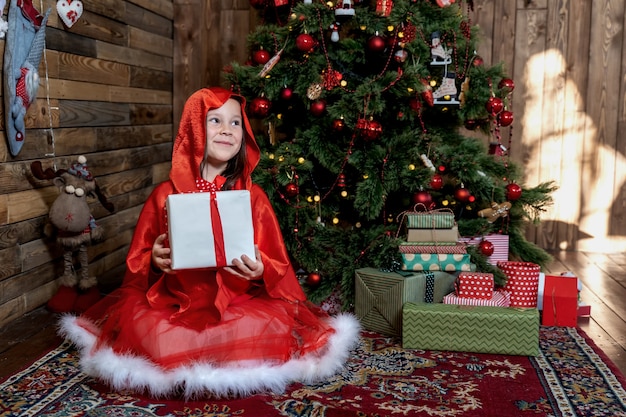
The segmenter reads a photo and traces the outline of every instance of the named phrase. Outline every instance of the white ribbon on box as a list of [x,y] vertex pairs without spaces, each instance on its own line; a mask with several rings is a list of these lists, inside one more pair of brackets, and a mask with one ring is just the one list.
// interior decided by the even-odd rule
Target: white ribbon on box
[[[166,203],[168,218],[168,225],[172,264],[173,270],[213,267],[217,266],[214,235],[211,214],[211,192],[173,194],[167,197]],[[232,260],[240,257],[244,254],[255,260],[254,239],[250,194],[248,190],[234,190],[230,191],[219,191],[215,193],[224,238],[225,258],[227,265],[232,265]]]

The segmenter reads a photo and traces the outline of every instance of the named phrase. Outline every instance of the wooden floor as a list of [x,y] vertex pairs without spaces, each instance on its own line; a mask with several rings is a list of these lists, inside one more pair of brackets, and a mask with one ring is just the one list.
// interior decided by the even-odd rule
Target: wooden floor
[[[588,334],[625,376],[626,373],[626,254],[612,255],[570,252],[554,253],[554,260],[544,272],[555,274],[570,271],[580,278],[584,286],[581,296],[582,300],[591,305],[591,317],[579,319],[579,327]],[[7,376],[19,370],[62,341],[56,334],[56,317],[42,308],[36,310],[13,323],[0,330],[0,377]]]

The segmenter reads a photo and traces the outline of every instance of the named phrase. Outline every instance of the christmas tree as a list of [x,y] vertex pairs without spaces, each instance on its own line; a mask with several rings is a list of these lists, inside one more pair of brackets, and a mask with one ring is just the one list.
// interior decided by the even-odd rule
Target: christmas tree
[[[472,1],[414,0],[335,1],[251,0],[259,15],[260,23],[247,39],[250,52],[250,62],[233,64],[223,72],[230,86],[248,99],[248,114],[256,121],[257,139],[264,153],[253,178],[266,190],[278,216],[289,252],[312,301],[320,301],[339,288],[345,307],[353,302],[354,270],[365,266],[393,269],[399,266],[398,244],[403,240],[403,214],[417,210],[452,210],[461,235],[474,237],[496,232],[509,235],[509,258],[544,265],[550,258],[548,254],[524,238],[524,229],[551,202],[552,182],[529,188],[521,186],[521,171],[508,159],[507,148],[513,116],[510,106],[514,84],[500,64],[487,68],[478,54],[477,31],[469,19]],[[486,261],[489,248],[480,245],[467,248],[478,271],[493,272],[498,284],[503,284],[504,274]]]

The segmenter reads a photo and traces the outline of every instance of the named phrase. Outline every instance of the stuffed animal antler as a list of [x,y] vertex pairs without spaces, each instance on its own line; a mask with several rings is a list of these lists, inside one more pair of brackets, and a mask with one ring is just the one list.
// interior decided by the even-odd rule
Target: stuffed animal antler
[[[61,285],[56,294],[48,301],[48,308],[55,312],[81,312],[100,298],[97,286],[97,278],[89,276],[88,263],[87,245],[102,238],[103,231],[96,223],[87,201],[87,196],[95,196],[108,211],[112,212],[114,207],[101,192],[86,164],[86,159],[83,155],[69,168],[55,171],[49,168],[43,171],[41,161],[34,161],[31,165],[31,170],[34,176],[41,180],[50,180],[59,187],[60,193],[49,209],[49,222],[45,230],[46,235],[50,237],[54,235],[64,250],[64,274],[58,279]],[[80,278],[76,276],[73,264],[73,253],[78,250],[78,258],[81,269]]]

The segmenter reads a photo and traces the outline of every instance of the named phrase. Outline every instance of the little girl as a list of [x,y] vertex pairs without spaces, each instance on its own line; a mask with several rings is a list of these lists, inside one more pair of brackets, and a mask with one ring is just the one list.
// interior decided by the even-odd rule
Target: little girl
[[[360,327],[353,315],[345,314],[330,317],[307,300],[298,282],[287,253],[275,214],[266,193],[251,180],[251,173],[260,160],[260,152],[245,112],[245,99],[221,87],[200,89],[190,97],[185,105],[173,150],[169,179],[157,186],[146,201],[138,220],[127,258],[127,269],[122,285],[79,317],[66,315],[61,321],[61,333],[79,347],[83,372],[107,382],[115,390],[130,389],[159,397],[182,393],[187,397],[246,395],[261,391],[282,392],[290,382],[298,381],[306,383],[330,377],[341,369],[358,339]],[[166,197],[174,193],[207,192],[230,189],[250,190],[253,216],[256,259],[243,255],[229,267],[172,271],[167,236]]]

